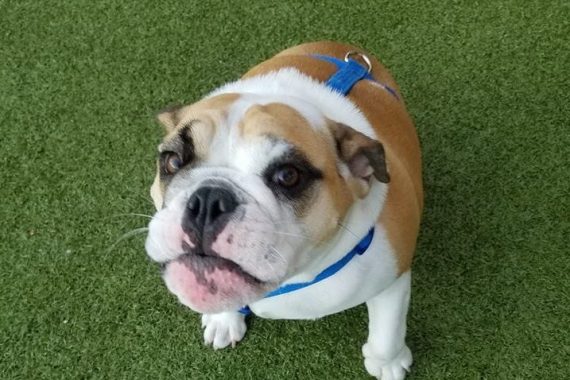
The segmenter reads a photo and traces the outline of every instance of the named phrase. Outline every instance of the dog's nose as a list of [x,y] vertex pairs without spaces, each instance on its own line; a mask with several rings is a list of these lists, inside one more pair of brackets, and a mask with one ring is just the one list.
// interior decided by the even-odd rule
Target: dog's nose
[[193,229],[201,236],[204,231],[205,227],[213,223],[223,215],[232,213],[237,207],[238,203],[233,193],[226,189],[218,187],[202,187],[195,192],[189,199],[187,205],[187,219]]

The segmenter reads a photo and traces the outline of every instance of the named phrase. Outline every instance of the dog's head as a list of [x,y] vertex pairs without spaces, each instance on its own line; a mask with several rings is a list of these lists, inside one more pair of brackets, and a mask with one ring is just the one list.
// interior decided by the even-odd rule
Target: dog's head
[[314,107],[295,99],[275,101],[253,95],[224,94],[205,99],[195,104],[164,111],[157,116],[167,133],[159,147],[157,174],[150,193],[158,210],[150,223],[146,249],[151,259],[164,264],[164,279],[169,289],[186,305],[199,312],[210,313],[236,309],[258,299],[313,260],[310,249],[334,236],[339,228],[339,224],[355,200],[366,196],[373,181],[389,182],[382,145],[347,126],[327,119]]

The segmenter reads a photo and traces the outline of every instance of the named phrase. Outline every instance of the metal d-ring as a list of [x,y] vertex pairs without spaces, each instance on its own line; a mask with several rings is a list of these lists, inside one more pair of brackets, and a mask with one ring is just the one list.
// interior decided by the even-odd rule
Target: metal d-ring
[[372,64],[369,58],[364,54],[360,52],[356,51],[352,50],[354,51],[349,51],[345,56],[343,61],[348,62],[351,57],[360,58],[365,62],[368,74],[369,73],[370,73],[372,69]]

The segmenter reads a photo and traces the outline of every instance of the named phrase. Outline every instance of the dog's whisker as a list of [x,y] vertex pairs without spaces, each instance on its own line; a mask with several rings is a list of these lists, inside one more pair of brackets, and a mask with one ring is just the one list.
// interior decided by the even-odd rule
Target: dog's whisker
[[305,240],[310,241],[314,243],[318,243],[318,241],[314,239],[313,239],[309,236],[301,234],[295,233],[276,230],[262,229],[256,229],[253,231],[257,232],[266,233],[273,233],[279,235],[295,237],[301,238]]
[[338,222],[339,227],[343,228],[345,230],[351,234],[356,238],[360,238],[357,235],[343,224],[340,222]]
[[[254,223],[266,225],[267,223],[267,221],[258,219],[253,217],[248,216],[246,215],[243,219],[249,222],[254,222]],[[274,225],[279,225],[288,224],[291,222],[282,220],[283,221],[273,222],[271,223]]]
[[318,240],[314,239],[309,236],[304,235],[300,234],[290,233],[278,231],[270,231],[276,234],[281,235],[295,237],[301,238],[307,241],[318,244],[319,242]]
[[[258,225],[267,226],[268,224],[268,222],[263,220],[258,220],[260,219],[248,217],[246,216],[243,220],[248,222],[249,223],[254,223],[254,225]],[[278,226],[287,224],[291,224],[290,223],[289,221],[280,221],[278,222],[271,222],[270,224],[274,226]]]
[[115,217],[132,216],[136,216],[145,217],[149,219],[153,219],[151,218],[154,216],[145,214],[139,213],[123,213],[119,214],[114,214],[109,217]]
[[276,230],[265,230],[267,231],[260,230],[263,232],[268,232],[270,231],[278,234],[285,235],[294,236],[296,237],[311,238],[307,235],[301,234],[289,232],[282,231]]
[[285,257],[282,254],[275,246],[271,246],[271,248],[277,256],[279,258],[284,262],[286,261]]
[[274,260],[268,259],[262,261],[257,265],[262,265],[267,269],[268,269],[270,273],[277,273],[281,271],[276,267],[287,263],[287,261],[284,257],[274,246],[269,246],[273,259]]
[[119,243],[131,237],[143,234],[149,231],[149,227],[141,227],[128,232],[124,234],[115,241],[105,252],[105,254],[109,254]]
[[141,199],[144,199],[145,202],[148,202],[154,206],[154,202],[151,197],[150,198],[147,194],[146,196],[139,193],[136,193],[136,196]]

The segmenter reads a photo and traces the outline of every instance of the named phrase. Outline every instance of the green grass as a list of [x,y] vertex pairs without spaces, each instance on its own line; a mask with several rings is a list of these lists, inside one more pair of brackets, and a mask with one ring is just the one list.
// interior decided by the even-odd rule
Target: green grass
[[153,176],[155,151],[161,132],[151,115],[167,104],[192,101],[285,47],[312,40],[331,39],[360,44],[381,58],[399,82],[419,132],[423,148],[426,206],[415,266],[408,341],[416,359],[410,379],[561,379],[570,377],[569,214],[570,153],[569,78],[569,7],[566,1],[374,1],[348,2],[247,1],[230,6],[227,1],[23,1],[0,1],[0,379],[106,378],[191,379],[367,379],[359,350],[366,337],[366,313],[364,307],[312,322],[252,320],[245,340],[236,349],[216,352],[202,346],[199,317],[177,303],[161,283],[157,269],[145,256],[142,236],[121,243],[109,253],[108,249],[123,233],[146,224],[147,219],[120,214],[153,212],[147,193]]

